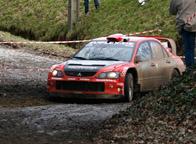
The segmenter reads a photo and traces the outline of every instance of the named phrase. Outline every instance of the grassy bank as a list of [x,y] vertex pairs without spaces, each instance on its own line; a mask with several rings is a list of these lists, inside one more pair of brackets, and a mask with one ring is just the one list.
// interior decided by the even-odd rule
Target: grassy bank
[[[75,33],[83,36],[88,39],[100,36],[103,36],[115,33],[121,33],[126,34],[135,32],[148,30],[155,29],[162,29],[163,31],[161,35],[174,38],[175,39],[177,38],[177,34],[175,30],[175,17],[170,15],[168,11],[169,1],[157,0],[151,0],[142,7],[137,1],[133,0],[117,0],[114,2],[111,0],[106,1],[101,1],[101,5],[99,10],[93,10],[93,12],[78,23]],[[78,32],[81,33],[82,34],[78,34]]]
[[[70,56],[75,50],[70,47],[64,45],[54,44],[4,44],[7,46],[12,46],[14,48],[21,48],[32,51],[35,51],[35,53],[45,54],[49,56],[58,56],[58,58],[66,58],[70,57]],[[13,42],[29,42],[30,40],[25,39],[21,37],[13,35],[7,32],[4,32],[0,31],[0,41]],[[33,42],[32,40],[31,42]]]
[[[136,32],[141,32],[147,30],[158,29],[162,29],[162,33],[153,33],[150,35],[160,35],[172,38],[178,42],[181,41],[181,37],[176,33],[175,26],[175,17],[170,15],[168,11],[169,1],[157,0],[151,0],[142,7],[137,1],[133,0],[115,0],[115,2],[112,0],[100,0],[100,9],[96,10],[94,7],[94,2],[91,0],[90,3],[90,12],[88,16],[84,16],[84,10],[83,1],[80,1],[80,19],[76,27],[73,31],[73,33],[68,33],[67,26],[67,21],[68,9],[67,11],[68,0],[17,0],[13,1],[9,0],[10,1],[2,1],[0,4],[0,30],[8,31],[14,34],[23,36],[29,39],[40,40],[63,40],[90,39],[98,37],[106,36],[115,33],[121,33],[126,34]],[[179,42],[177,45],[181,45]]]
[[159,0],[151,0],[142,6],[135,0],[115,0],[115,2],[111,0],[101,1],[100,8],[99,10],[93,9],[90,14],[79,21],[75,30],[72,34],[67,34],[73,39],[88,39],[105,36],[112,34],[117,33],[127,34],[137,32],[142,32],[148,30],[156,29],[160,29],[163,31],[160,33],[150,33],[147,35],[159,35],[173,38],[177,42],[178,46],[182,46],[182,38],[177,33],[175,27],[175,16],[170,15],[168,11],[169,1]]
[[17,35],[21,35],[29,39],[40,40],[49,40],[62,37],[67,31],[67,0],[13,0],[8,0],[4,1],[1,1],[0,6],[0,30],[3,30],[12,32],[12,33]]

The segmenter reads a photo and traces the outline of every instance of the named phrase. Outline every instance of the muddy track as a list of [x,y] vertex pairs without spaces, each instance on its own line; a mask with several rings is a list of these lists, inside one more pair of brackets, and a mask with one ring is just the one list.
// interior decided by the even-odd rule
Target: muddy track
[[119,112],[124,110],[132,104],[128,103],[124,103],[105,101],[96,101],[90,100],[86,101],[76,100],[56,99],[52,101],[46,98],[46,87],[47,71],[50,67],[52,65],[56,63],[61,63],[62,61],[57,59],[53,59],[28,53],[22,49],[9,49],[0,45],[0,116],[0,144],[9,143],[64,143],[68,142],[71,143],[80,143],[81,141],[90,142],[84,137],[89,135],[89,131],[105,120],[111,117]]

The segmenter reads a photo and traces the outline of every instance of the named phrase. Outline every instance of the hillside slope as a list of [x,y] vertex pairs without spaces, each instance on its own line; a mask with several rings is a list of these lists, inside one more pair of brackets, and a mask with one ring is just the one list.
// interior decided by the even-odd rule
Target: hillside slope
[[38,40],[49,40],[60,37],[66,33],[67,33],[67,7],[68,3],[67,2],[68,0],[34,0],[3,0],[5,1],[1,1],[0,6],[0,30],[3,31],[8,31],[12,33],[13,34],[19,35],[29,39]]
[[76,28],[75,34],[79,36],[82,35],[84,39],[95,38],[95,37],[104,36],[115,33],[121,33],[126,34],[136,32],[141,32],[147,30],[158,29],[162,29],[163,31],[160,35],[171,37],[176,39],[177,35],[175,28],[175,17],[170,15],[168,11],[169,1],[157,0],[150,0],[149,2],[142,6],[135,0],[117,0],[114,2],[111,0],[103,1],[102,0],[101,5],[99,10],[94,9],[90,14],[79,22]]
[[0,4],[0,30],[4,31],[8,31],[14,34],[22,36],[29,39],[38,40],[63,40],[90,39],[98,37],[106,36],[115,33],[121,33],[126,34],[136,32],[141,32],[147,30],[158,29],[162,29],[162,33],[153,33],[153,35],[160,35],[172,38],[179,42],[180,36],[176,33],[175,26],[175,17],[170,15],[168,11],[169,1],[161,0],[151,0],[142,7],[136,0],[115,0],[115,2],[112,0],[100,0],[100,9],[95,10],[93,1],[90,1],[90,13],[85,18],[84,13],[84,8],[83,1],[80,1],[80,19],[76,27],[73,31],[73,33],[68,33],[67,26],[67,10],[68,0],[17,0],[13,1],[9,0],[10,1],[2,1]]

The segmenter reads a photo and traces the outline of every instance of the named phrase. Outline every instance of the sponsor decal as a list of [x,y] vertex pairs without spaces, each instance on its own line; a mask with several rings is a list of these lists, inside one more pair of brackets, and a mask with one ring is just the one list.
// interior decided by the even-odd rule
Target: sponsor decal
[[123,83],[118,83],[115,85],[119,86],[123,86]]
[[97,68],[98,67],[93,67],[79,66],[68,66],[68,69],[72,69],[77,70],[77,69],[84,70],[96,70]]
[[[92,46],[92,44],[100,44],[111,45],[111,43],[109,43],[106,41],[92,41],[94,42],[90,42],[90,43],[86,45],[88,46]],[[118,42],[116,43],[112,43],[112,45],[125,45],[134,46],[134,43],[132,42]]]
[[51,79],[54,80],[62,80],[63,78],[52,77]]
[[77,80],[74,78],[68,78],[68,80]]
[[96,81],[105,82],[115,82],[115,80],[105,79],[96,79]]
[[79,80],[88,81],[91,79],[87,79],[82,78],[82,79]]

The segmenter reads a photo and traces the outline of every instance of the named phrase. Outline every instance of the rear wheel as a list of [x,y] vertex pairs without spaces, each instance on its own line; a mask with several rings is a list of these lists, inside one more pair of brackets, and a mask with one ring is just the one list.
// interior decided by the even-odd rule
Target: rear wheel
[[125,80],[125,88],[124,86],[125,100],[127,102],[131,102],[133,99],[133,83],[134,85],[133,79],[133,75],[131,73],[127,73]]

